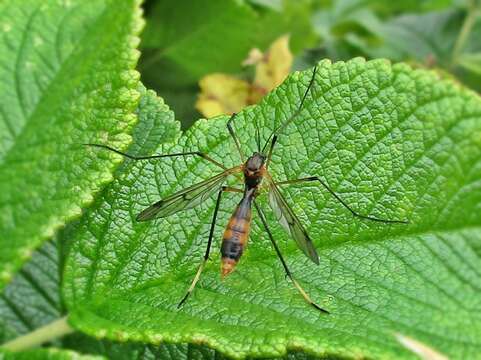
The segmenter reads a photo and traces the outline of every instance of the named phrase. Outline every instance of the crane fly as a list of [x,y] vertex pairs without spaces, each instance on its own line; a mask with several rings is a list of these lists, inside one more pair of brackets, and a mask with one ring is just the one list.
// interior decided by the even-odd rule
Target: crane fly
[[[228,168],[202,152],[189,152],[148,156],[132,156],[103,144],[84,144],[106,149],[134,160],[157,159],[166,157],[189,156],[197,156],[220,167],[223,171],[208,179],[181,190],[165,198],[158,201],[145,209],[136,217],[136,221],[146,221],[169,216],[183,210],[193,208],[217,192],[217,197],[204,257],[185,295],[178,304],[178,308],[185,302],[194,289],[208,260],[214,235],[214,231],[223,192],[232,192],[241,193],[242,197],[230,218],[224,232],[221,247],[221,276],[225,277],[233,271],[244,251],[248,241],[252,218],[252,207],[254,206],[271,243],[284,269],[286,275],[306,301],[320,312],[328,314],[329,312],[315,303],[292,275],[270,229],[264,212],[256,201],[261,189],[262,182],[267,182],[269,204],[280,224],[293,239],[306,256],[315,264],[319,264],[319,257],[311,239],[304,227],[289,205],[278,186],[316,181],[347,209],[353,216],[363,219],[384,223],[407,223],[407,221],[382,219],[375,217],[362,215],[354,210],[345,202],[318,176],[313,176],[277,182],[273,179],[268,169],[278,136],[286,126],[290,124],[300,113],[306,98],[314,82],[317,67],[314,67],[311,78],[297,110],[285,121],[272,132],[261,150],[259,129],[256,128],[257,151],[246,159],[232,125],[237,114],[232,115],[226,124],[242,162],[239,166]],[[244,179],[244,189],[239,189],[223,185],[230,175],[242,175]]]

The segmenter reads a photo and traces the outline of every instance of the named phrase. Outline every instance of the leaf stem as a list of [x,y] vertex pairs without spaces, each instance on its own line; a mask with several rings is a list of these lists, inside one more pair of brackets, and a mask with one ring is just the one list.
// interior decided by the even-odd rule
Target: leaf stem
[[475,24],[476,18],[479,14],[478,8],[476,0],[471,0],[468,7],[466,16],[462,26],[455,43],[452,54],[450,67],[451,69],[456,66],[460,55],[471,32],[473,25]]
[[74,331],[67,322],[67,316],[66,316],[33,331],[27,334],[5,343],[0,347],[10,351],[20,351],[36,347],[44,343],[71,333]]

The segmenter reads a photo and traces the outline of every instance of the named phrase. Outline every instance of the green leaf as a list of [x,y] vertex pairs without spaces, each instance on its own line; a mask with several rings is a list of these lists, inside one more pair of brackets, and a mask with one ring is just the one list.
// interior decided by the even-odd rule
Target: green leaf
[[[374,58],[381,57],[386,57],[394,61],[410,61],[430,67],[437,67],[450,72],[466,85],[479,92],[481,88],[480,83],[481,77],[476,68],[476,53],[481,52],[481,43],[479,39],[481,35],[481,19],[475,15],[477,10],[448,9],[450,10],[432,12],[424,14],[418,14],[404,15],[390,20],[378,27],[375,33],[382,41],[377,44],[363,42],[352,36],[348,38],[352,44],[356,43],[365,53]],[[465,26],[467,22],[472,23],[468,30]]]
[[247,2],[251,4],[251,5],[268,8],[275,10],[280,12],[285,4],[286,3],[281,0],[247,0]]
[[133,113],[138,101],[138,74],[134,69],[138,55],[134,49],[138,42],[137,36],[141,26],[139,1],[99,1],[95,2],[71,1],[55,3],[31,0],[19,2],[1,2],[0,7],[0,52],[2,56],[0,71],[0,134],[0,215],[0,290],[12,275],[40,244],[68,221],[80,214],[81,208],[92,201],[93,195],[104,184],[112,179],[111,173],[120,159],[100,156],[93,160],[85,159],[82,143],[103,140],[123,149],[130,141],[129,132],[136,119]]
[[[401,6],[407,5],[406,9],[395,9],[399,4],[392,2],[368,2],[360,0],[342,0],[335,2],[326,9],[322,9],[313,15],[313,24],[323,41],[320,50],[330,58],[344,60],[360,54],[369,58],[387,58],[393,61],[405,61],[428,67],[437,67],[451,72],[466,85],[479,92],[480,77],[471,57],[480,52],[481,20],[479,16],[479,7],[473,2],[446,7],[442,0],[436,5],[436,1],[424,8],[427,2],[417,2],[422,5],[419,9],[403,1]],[[399,15],[386,18],[382,13],[387,12]]]
[[[59,238],[47,242],[40,248],[36,250],[32,257],[15,276],[13,280],[0,295],[0,345],[48,324],[56,320],[65,314],[60,298],[61,275],[63,267],[63,259],[67,256],[69,241],[71,234],[75,230],[76,224],[72,223],[60,232]],[[53,344],[63,350],[53,348],[18,352],[7,352],[3,349],[5,355],[0,354],[0,359],[68,359],[78,357],[88,359],[100,358],[86,355],[81,355],[65,349],[71,349],[84,353],[95,353],[117,359],[122,358],[130,358],[141,355],[147,357],[151,354],[181,353],[184,348],[187,355],[188,346],[163,345],[157,348],[152,348],[137,344],[121,344],[93,339],[81,334],[73,334],[60,339],[54,340]],[[137,135],[136,144],[132,145],[131,150],[135,150],[140,144],[146,149],[157,145],[160,140],[167,142],[175,138],[178,134],[179,123],[172,121],[164,121],[166,117],[165,108],[152,92],[142,88],[138,114],[141,121],[134,131],[134,140]],[[149,133],[149,138],[145,138],[145,133]]]
[[[60,298],[60,285],[64,259],[68,256],[71,235],[75,230],[77,224],[73,223],[61,231],[59,237],[46,243],[36,251],[31,260],[25,264],[12,281],[0,295],[0,344],[6,341],[25,334],[49,323],[64,315],[65,311]],[[137,113],[141,121],[134,131],[133,135],[136,142],[130,147],[133,152],[140,146],[145,149],[154,149],[160,141],[167,142],[173,140],[178,134],[179,123],[172,121],[165,121],[167,116],[158,109],[165,110],[166,106],[162,105],[153,92],[140,88],[141,97]],[[143,135],[149,134],[148,139]],[[121,166],[118,171],[123,171]]]
[[[226,359],[222,354],[205,346],[192,344],[174,344],[146,345],[132,342],[122,343],[105,340],[98,340],[80,333],[76,333],[63,338],[61,342],[63,347],[86,353],[103,355],[111,359],[130,359],[134,358],[145,359],[159,358],[176,360],[181,359],[198,360],[207,359]],[[158,144],[159,140],[164,143],[171,141],[179,135],[178,131],[179,123],[173,120],[173,115],[163,103],[161,99],[156,97],[153,91],[146,91],[143,95],[139,104],[139,121],[133,133],[133,143],[128,152],[145,154],[154,151]],[[68,227],[66,231],[61,231],[59,245],[63,242],[70,242],[76,230],[76,224]],[[306,360],[312,358],[300,352],[291,352],[284,358]],[[121,166],[116,173],[116,177],[121,176],[126,170]],[[112,190],[108,186],[103,192],[104,196],[110,196]],[[22,282],[22,278],[18,275],[18,280],[13,282],[10,287]],[[84,221],[88,221],[90,215],[86,213]],[[50,269],[49,274],[54,270],[59,269]],[[10,293],[17,293],[14,289]]]
[[[392,219],[410,219],[410,225],[388,225],[358,220],[321,188],[312,184],[281,189],[310,234],[320,255],[319,267],[306,258],[268,212],[271,229],[294,275],[315,301],[332,312],[327,317],[308,306],[288,281],[255,214],[249,247],[233,275],[220,281],[218,251],[222,230],[240,196],[226,193],[220,209],[211,258],[191,299],[179,310],[177,305],[193,278],[204,253],[215,201],[211,199],[194,209],[151,222],[137,223],[134,218],[141,210],[158,199],[219,172],[216,167],[197,158],[125,163],[123,170],[87,212],[76,233],[65,271],[64,296],[69,309],[71,325],[90,335],[117,340],[206,344],[232,357],[281,355],[291,348],[322,356],[412,358],[412,354],[396,340],[395,334],[408,336],[454,358],[474,358],[481,349],[481,328],[479,324],[481,245],[481,98],[432,72],[414,70],[403,64],[356,59],[345,63],[321,62],[312,89],[297,120],[280,136],[270,169],[276,180],[318,175],[351,206],[361,213]],[[257,106],[244,110],[234,124],[246,154],[255,151],[255,122],[260,126],[263,139],[296,109],[312,74],[308,71],[294,74]],[[227,117],[199,121],[172,145],[159,146],[157,153],[203,150],[230,167],[240,162],[225,126]],[[259,195],[260,206],[267,208],[266,195]],[[89,156],[103,156],[98,151]]]
[[382,40],[381,46],[367,47],[364,49],[371,57],[384,57],[389,56],[389,58],[398,61],[409,59],[424,62],[430,58],[438,64],[447,67],[451,59],[453,47],[464,17],[463,11],[450,9],[449,10],[437,11],[424,14],[412,14],[399,16],[388,21],[378,28],[377,34]]
[[[34,253],[32,257],[15,276],[13,280],[0,295],[0,345],[48,324],[66,314],[60,299],[61,274],[63,267],[63,260],[68,252],[68,244],[77,224],[73,223],[60,231],[59,237],[46,243]],[[74,356],[92,360],[93,356],[79,354],[95,354],[104,356],[110,359],[149,359],[153,358],[170,359],[223,359],[223,355],[203,346],[188,344],[162,344],[158,346],[152,346],[135,343],[122,343],[96,339],[79,333],[74,333],[53,341],[54,348],[17,352],[5,352],[4,358],[0,353],[0,359],[69,359]],[[167,109],[152,91],[141,89],[142,96],[139,105],[139,122],[133,133],[134,141],[130,151],[137,151],[140,147],[144,150],[153,150],[160,140],[166,142],[173,140],[178,134],[178,123],[173,120]],[[122,173],[122,166],[117,170]]]
[[[24,335],[38,328],[56,320],[64,314],[60,300],[60,274],[62,266],[62,255],[65,251],[62,241],[53,240],[44,244],[41,248],[37,249],[32,257],[15,276],[13,280],[0,295],[0,345],[19,336]],[[68,359],[72,358],[93,359],[99,358],[83,354],[96,354],[105,356],[110,359],[148,359],[157,357],[163,359],[199,359],[215,357],[220,360],[221,356],[213,351],[204,347],[186,344],[175,345],[163,344],[157,347],[140,344],[127,344],[95,339],[79,333],[75,333],[52,342],[57,348],[17,352],[8,352],[0,347],[0,359],[4,360],[17,359]],[[67,229],[60,232],[63,241],[68,241],[70,232],[74,226],[70,225]],[[143,117],[140,121],[148,127],[149,117]],[[161,128],[162,124],[152,123],[152,130]],[[145,104],[149,101],[141,101],[141,105]],[[178,127],[173,123],[172,128]]]
[[16,275],[11,283],[7,285],[0,297],[0,344],[41,327],[57,319],[63,315],[63,309],[60,298],[60,275],[59,262],[62,256],[58,249],[56,240],[51,240],[38,249],[31,258]]
[[[448,9],[441,11],[435,11],[424,14],[411,14],[398,16],[383,23],[378,23],[370,27],[370,31],[380,39],[376,44],[365,42],[351,35],[349,40],[354,42],[367,54],[372,57],[387,57],[395,61],[412,60],[422,63],[430,63],[447,69],[458,64],[451,64],[456,41],[459,36],[460,30],[467,16],[466,11],[458,9]],[[481,21],[475,21],[462,47],[463,54],[468,53],[479,52],[481,48],[478,40],[481,33]]]
[[12,352],[0,351],[0,360],[101,360],[106,358],[101,356],[87,355],[82,355],[70,350],[59,349],[53,348],[47,349],[38,349],[19,352]]
[[354,47],[350,38],[355,38],[364,45],[371,45],[373,36],[382,25],[381,20],[377,16],[372,8],[372,3],[359,0],[342,0],[335,2],[327,8],[323,8],[312,15],[314,28],[321,38],[321,46],[320,51],[324,52],[328,58],[335,60],[343,60],[351,58],[359,54],[359,50]]
[[[61,304],[59,291],[61,279],[62,259],[66,254],[64,241],[69,241],[71,231],[74,231],[75,225],[70,223],[66,229],[61,230],[59,238],[63,241],[51,240],[38,249],[0,296],[0,345],[21,335],[25,334],[54,321],[66,313]],[[7,353],[3,358],[1,353],[4,349],[0,349],[0,359],[29,359],[34,358],[58,359],[70,355],[89,359],[93,356],[79,354],[102,355],[109,359],[151,359],[155,358],[176,360],[181,359],[198,360],[207,359],[225,359],[221,354],[204,346],[189,344],[162,344],[158,346],[154,346],[135,343],[122,343],[104,340],[98,340],[80,333],[74,333],[52,342],[57,348],[51,348],[40,350]],[[156,119],[153,115],[156,111],[152,111],[150,116],[144,116],[139,119],[139,128],[145,132],[148,128],[159,131],[163,126],[171,131],[177,128],[177,123],[162,124],[155,121],[149,125],[150,121]],[[154,104],[155,97],[150,92],[140,101],[140,106],[152,104],[154,109],[158,104]],[[290,354],[289,359],[297,359],[302,360],[309,359],[301,354]],[[168,131],[163,134],[159,132],[158,135],[170,135]],[[77,354],[66,350],[75,350]]]

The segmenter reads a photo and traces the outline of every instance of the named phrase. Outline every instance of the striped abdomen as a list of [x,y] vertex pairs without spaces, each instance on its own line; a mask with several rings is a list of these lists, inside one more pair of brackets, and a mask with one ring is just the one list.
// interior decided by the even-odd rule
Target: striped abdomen
[[222,259],[221,264],[221,273],[223,277],[233,271],[243,252],[248,240],[251,222],[251,205],[255,189],[251,189],[245,193],[244,197],[237,206],[229,221],[224,233],[221,250]]

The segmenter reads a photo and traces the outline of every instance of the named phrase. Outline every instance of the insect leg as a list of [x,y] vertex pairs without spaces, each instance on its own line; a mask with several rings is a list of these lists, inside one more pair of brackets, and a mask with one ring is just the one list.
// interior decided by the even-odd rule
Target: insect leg
[[243,152],[242,151],[239,140],[236,135],[232,126],[232,123],[235,118],[237,114],[235,113],[233,113],[227,123],[227,127],[230,134],[233,139],[240,156],[242,162],[243,160],[244,162],[245,157]]
[[258,213],[270,240],[275,250],[275,251],[283,266],[287,277],[291,280],[296,288],[306,301],[308,303],[315,308],[325,314],[329,314],[329,311],[322,308],[311,300],[309,296],[296,280],[293,277],[278,247],[268,226],[267,221],[263,212],[254,200],[254,205]]
[[215,225],[220,204],[221,196],[223,192],[242,192],[242,190],[230,187],[224,186],[220,189],[218,194],[215,207],[208,240],[206,251],[204,255],[204,258],[198,269],[196,274],[190,286],[185,295],[182,299],[177,306],[179,309],[187,299],[194,289],[196,285],[200,278],[202,272],[209,257],[212,241],[214,233]]
[[113,152],[133,160],[143,160],[163,158],[169,157],[184,156],[197,156],[208,161],[225,170],[227,169],[225,166],[210,157],[206,154],[198,151],[180,153],[166,154],[147,156],[134,156],[120,151],[107,145],[91,143],[86,143],[85,146],[89,146],[106,149]]
[[[300,113],[301,112],[306,98],[314,82],[316,73],[317,73],[317,65],[315,65],[313,70],[311,78],[305,92],[297,109],[290,117],[276,128],[275,129],[269,137],[266,142],[263,148],[262,152],[264,153],[265,150],[272,138],[274,135],[274,137],[282,132],[286,126],[290,124]],[[271,147],[272,149],[272,144]]]
[[312,176],[310,177],[302,178],[283,181],[274,183],[277,185],[284,185],[315,181],[319,181],[322,186],[336,199],[347,209],[350,211],[353,216],[363,219],[377,222],[386,223],[408,224],[410,221],[402,220],[393,220],[383,219],[375,217],[363,215],[359,213],[353,209],[343,200],[324,182],[320,178],[316,176]]

